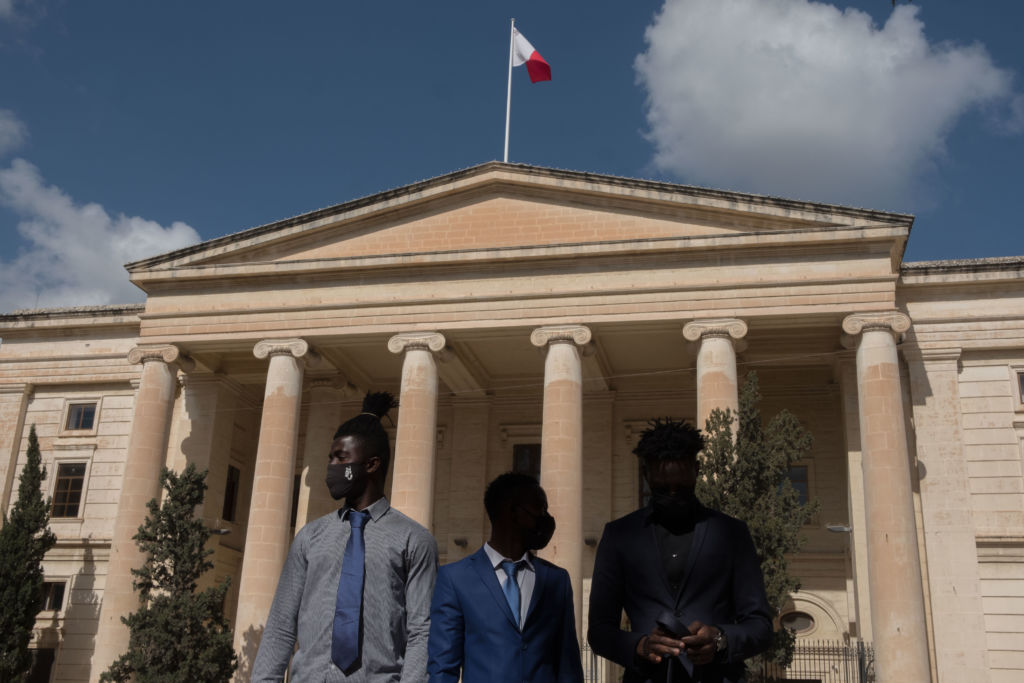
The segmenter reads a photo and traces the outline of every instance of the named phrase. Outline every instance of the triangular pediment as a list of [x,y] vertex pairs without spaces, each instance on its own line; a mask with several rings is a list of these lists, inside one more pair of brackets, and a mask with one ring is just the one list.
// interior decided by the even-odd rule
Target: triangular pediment
[[145,272],[224,266],[344,262],[374,258],[434,255],[433,262],[444,261],[442,255],[481,251],[514,253],[577,245],[632,245],[644,243],[849,229],[859,225],[910,224],[907,216],[650,182],[494,162],[215,240],[128,266],[135,279],[145,279]]

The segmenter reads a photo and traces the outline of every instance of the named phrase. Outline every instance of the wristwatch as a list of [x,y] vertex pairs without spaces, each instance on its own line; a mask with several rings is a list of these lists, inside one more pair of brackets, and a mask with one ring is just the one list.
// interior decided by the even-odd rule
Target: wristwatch
[[728,642],[727,637],[725,633],[722,629],[718,628],[718,632],[714,639],[715,644],[716,648],[716,653],[720,653],[724,651],[728,648]]

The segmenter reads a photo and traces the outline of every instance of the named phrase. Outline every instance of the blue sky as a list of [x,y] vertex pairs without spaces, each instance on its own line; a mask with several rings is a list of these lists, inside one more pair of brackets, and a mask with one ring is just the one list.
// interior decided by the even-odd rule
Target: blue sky
[[1014,0],[967,3],[922,0],[893,9],[889,0],[826,3],[803,0],[619,0],[388,2],[142,1],[0,0],[0,312],[29,307],[117,303],[141,299],[119,264],[498,158],[502,153],[510,17],[552,66],[553,82],[530,84],[524,68],[514,72],[510,161],[904,212],[917,215],[906,260],[1024,255],[1019,199],[1024,173],[1024,51],[1019,40],[1024,4]]

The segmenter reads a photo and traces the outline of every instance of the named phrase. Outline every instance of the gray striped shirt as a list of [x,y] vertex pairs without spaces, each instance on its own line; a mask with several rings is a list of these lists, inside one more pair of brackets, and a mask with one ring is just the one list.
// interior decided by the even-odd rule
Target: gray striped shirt
[[346,508],[310,522],[295,536],[281,576],[253,668],[252,682],[281,681],[291,658],[290,680],[299,683],[351,681],[373,683],[426,681],[427,649],[430,604],[437,568],[437,548],[434,539],[425,528],[390,506],[384,497],[369,506],[370,518],[364,529],[365,565],[363,596],[361,665],[348,677],[330,661],[334,611],[343,555],[351,532]]

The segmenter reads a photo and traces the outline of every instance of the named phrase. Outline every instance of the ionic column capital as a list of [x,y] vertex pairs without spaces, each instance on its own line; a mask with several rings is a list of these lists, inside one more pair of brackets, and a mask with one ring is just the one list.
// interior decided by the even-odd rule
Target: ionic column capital
[[530,339],[532,344],[540,349],[552,344],[563,343],[571,343],[581,347],[586,345],[592,340],[592,333],[588,327],[581,325],[559,325],[536,328],[531,334]]
[[191,358],[183,354],[176,345],[156,345],[136,346],[127,353],[127,360],[133,364],[143,364],[153,361],[159,361],[169,365],[174,364],[186,371],[192,370],[195,365]]
[[305,362],[307,366],[313,367],[318,364],[320,357],[311,347],[306,340],[298,338],[290,339],[273,339],[263,340],[255,344],[253,351],[255,357],[261,360],[277,355],[290,355]]
[[910,317],[899,311],[884,311],[880,312],[857,313],[847,316],[842,323],[842,330],[849,335],[858,335],[865,331],[876,330],[884,330],[897,334],[902,334],[910,330],[911,322]]
[[397,334],[391,337],[388,342],[389,351],[396,354],[400,354],[406,351],[416,349],[428,350],[436,354],[445,348],[446,342],[444,335],[438,332],[413,332]]
[[748,325],[742,320],[734,318],[723,318],[721,319],[699,319],[691,321],[685,325],[682,332],[685,339],[691,342],[695,342],[707,337],[725,337],[734,340],[740,340],[748,333]]

